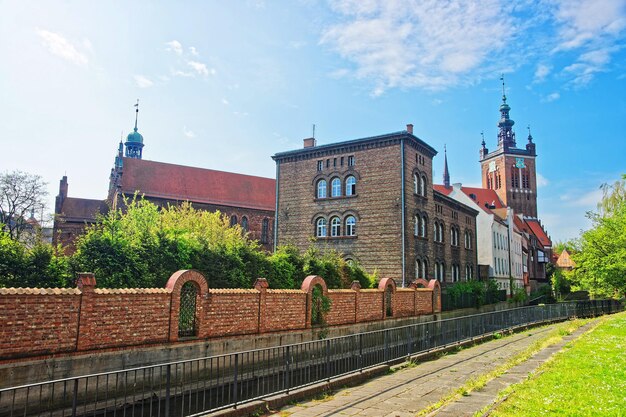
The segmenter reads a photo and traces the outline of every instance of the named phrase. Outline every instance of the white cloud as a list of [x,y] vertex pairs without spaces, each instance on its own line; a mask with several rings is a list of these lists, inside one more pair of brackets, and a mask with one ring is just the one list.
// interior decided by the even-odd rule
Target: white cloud
[[222,102],[224,105],[228,105],[230,104],[228,100],[224,98],[223,97]]
[[191,61],[191,60],[187,62],[187,65],[193,69],[198,74],[203,76],[214,75],[216,74],[216,70],[213,68],[207,68],[206,64],[196,61]]
[[354,75],[359,78],[372,78],[376,85],[372,95],[380,95],[386,88],[401,87],[417,87],[429,89],[438,89],[457,84],[466,78],[474,79],[483,74],[493,72],[501,52],[507,45],[507,41],[516,30],[515,20],[502,6],[500,0],[486,0],[480,4],[458,0],[424,0],[419,4],[388,0],[370,0],[366,1],[345,0],[332,3],[332,8],[343,16],[341,23],[332,26],[324,31],[320,42],[334,49],[342,56],[355,64]]
[[[43,44],[49,52],[66,60],[80,66],[87,66],[89,61],[87,56],[79,51],[77,47],[60,34],[41,29],[37,29],[37,33],[41,39]],[[91,44],[87,38],[83,42],[83,46],[90,50],[92,49]]]
[[134,78],[136,85],[140,88],[147,88],[151,87],[155,83],[148,78],[142,75],[135,75]]
[[194,56],[198,56],[200,54],[196,51],[198,50],[194,47],[192,46],[188,48],[190,53]]
[[543,64],[538,64],[534,75],[534,82],[540,82],[544,81],[547,76],[551,71],[551,66]]
[[183,126],[183,134],[188,138],[192,138],[196,137],[196,134],[192,131],[187,129],[186,126]]
[[176,53],[178,55],[182,55],[183,51],[183,47],[181,43],[177,40],[173,40],[168,42],[165,44],[167,46],[166,50],[169,51]]
[[558,100],[560,97],[560,93],[558,92],[553,92],[544,98],[543,101],[548,102],[552,102]]
[[182,77],[194,77],[194,73],[193,72],[189,72],[178,70],[174,70],[173,72],[172,70],[172,75]]

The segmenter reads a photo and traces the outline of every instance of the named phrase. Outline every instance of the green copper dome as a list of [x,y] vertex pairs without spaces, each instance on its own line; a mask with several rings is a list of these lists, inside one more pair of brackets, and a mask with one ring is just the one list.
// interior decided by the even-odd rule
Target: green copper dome
[[135,127],[133,132],[127,135],[127,143],[130,142],[139,143],[143,143],[143,137],[138,131],[136,127]]

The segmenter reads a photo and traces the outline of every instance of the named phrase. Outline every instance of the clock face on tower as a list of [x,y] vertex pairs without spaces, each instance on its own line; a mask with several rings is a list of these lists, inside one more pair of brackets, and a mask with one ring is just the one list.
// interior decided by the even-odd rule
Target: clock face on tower
[[524,158],[516,158],[515,165],[516,168],[526,168],[526,167],[525,163]]

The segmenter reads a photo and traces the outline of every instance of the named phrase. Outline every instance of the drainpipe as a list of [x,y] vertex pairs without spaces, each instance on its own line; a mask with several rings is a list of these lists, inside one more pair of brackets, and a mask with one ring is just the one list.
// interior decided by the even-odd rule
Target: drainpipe
[[402,287],[405,288],[406,287],[405,276],[406,260],[405,255],[406,248],[405,237],[405,159],[404,138],[402,138],[400,143],[401,147],[401,212],[402,220],[401,218],[402,236]]
[[280,160],[276,159],[276,190],[275,213],[274,230],[274,234],[273,251],[276,252],[278,237],[278,228],[279,206],[279,189],[280,167]]

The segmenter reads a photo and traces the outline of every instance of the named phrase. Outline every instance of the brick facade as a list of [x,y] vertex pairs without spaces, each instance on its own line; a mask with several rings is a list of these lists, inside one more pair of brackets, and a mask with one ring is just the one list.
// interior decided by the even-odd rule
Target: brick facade
[[[304,281],[301,290],[273,290],[268,288],[266,279],[258,279],[254,289],[210,289],[204,276],[195,271],[179,271],[172,275],[165,288],[141,289],[97,289],[94,274],[79,274],[78,289],[40,289],[0,288],[0,361],[26,357],[165,344],[222,337],[311,329],[312,290],[319,284],[331,302],[330,310],[326,315],[326,323],[331,326],[429,314],[440,311],[438,283],[430,281],[431,288],[391,289],[391,308],[394,313],[391,318],[384,313],[386,284],[377,289],[360,290],[357,282],[351,290],[328,290],[321,277],[311,276]],[[195,307],[196,327],[195,336],[179,336],[179,321],[181,313],[181,288],[191,282],[197,290]]]
[[[456,280],[466,279],[466,268],[471,268],[470,277],[476,277],[476,211],[433,190],[432,159],[437,151],[408,131],[319,146],[309,141],[304,149],[280,153],[273,157],[277,164],[278,182],[276,244],[292,243],[304,251],[313,242],[320,250],[335,249],[347,259],[358,262],[365,270],[394,278],[399,285],[407,285],[416,278],[435,278],[435,264],[443,264],[442,282],[454,282],[452,264],[459,268]],[[434,222],[443,225],[442,242],[434,242]],[[356,220],[355,234],[351,235],[347,222],[350,217]],[[452,245],[450,225],[458,230],[457,244]],[[464,247],[464,232],[471,234],[472,244]],[[417,260],[427,265],[424,271],[416,272]],[[425,223],[423,232],[415,224],[415,218]],[[334,195],[333,181],[339,181],[338,192]],[[357,183],[352,190],[348,183],[352,178]],[[319,221],[326,222],[325,229],[320,232]],[[333,219],[338,219],[339,227],[333,228]]]

